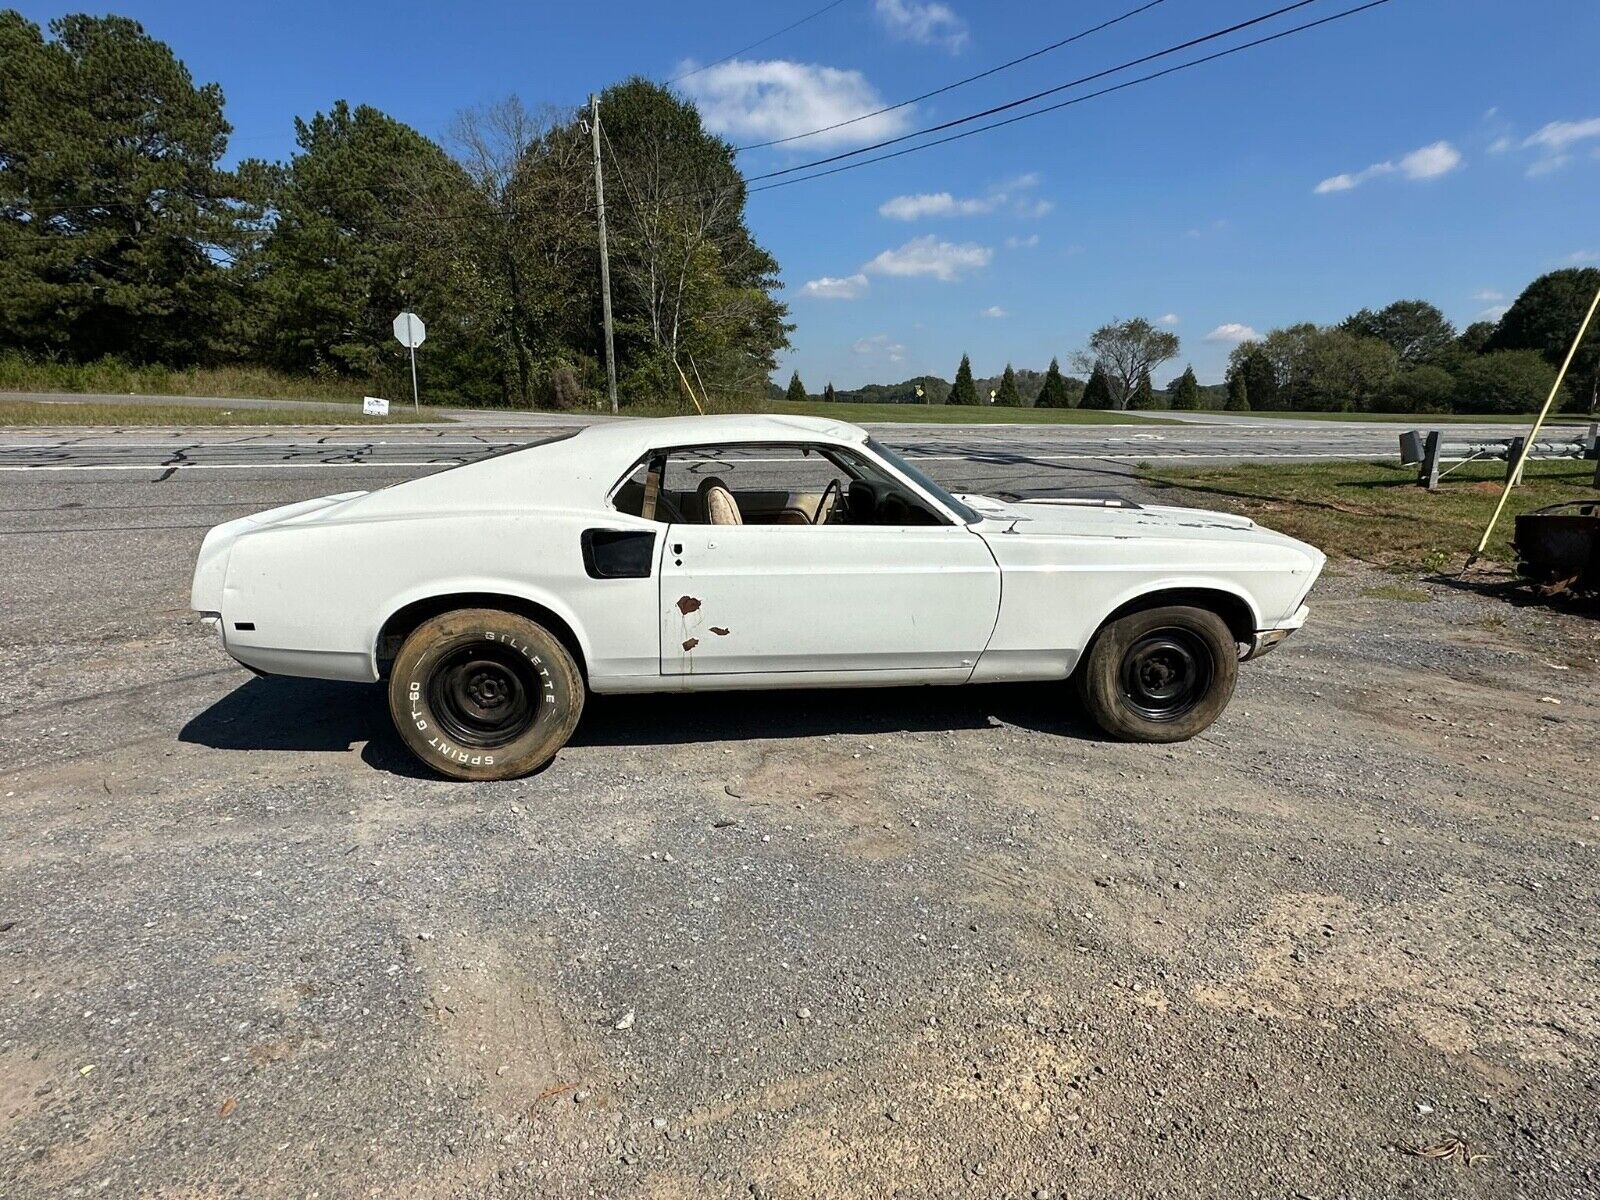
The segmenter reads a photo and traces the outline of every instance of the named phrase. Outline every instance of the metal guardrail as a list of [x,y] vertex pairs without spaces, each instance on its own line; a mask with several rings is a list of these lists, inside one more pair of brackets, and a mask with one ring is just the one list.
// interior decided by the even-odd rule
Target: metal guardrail
[[[1499,440],[1444,443],[1441,431],[1410,430],[1399,435],[1400,462],[1402,466],[1415,465],[1419,467],[1418,484],[1430,491],[1437,490],[1441,479],[1466,463],[1498,460],[1506,462],[1506,478],[1517,484],[1521,479],[1514,479],[1527,439],[1523,437]],[[1587,433],[1569,438],[1543,439],[1534,442],[1527,455],[1527,460],[1595,460],[1597,464],[1594,485],[1600,489],[1600,422],[1591,425]],[[1455,464],[1441,471],[1443,463]]]

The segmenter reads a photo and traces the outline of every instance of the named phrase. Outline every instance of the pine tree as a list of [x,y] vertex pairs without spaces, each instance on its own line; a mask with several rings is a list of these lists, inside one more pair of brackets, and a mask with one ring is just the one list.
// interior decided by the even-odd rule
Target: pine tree
[[1103,368],[1097,364],[1094,368],[1086,385],[1079,406],[1086,409],[1108,409],[1114,407],[1114,402],[1109,381]]
[[995,401],[996,406],[1021,407],[1022,401],[1017,385],[1015,374],[1012,367],[1008,362],[1002,376]]
[[836,401],[836,392],[833,384],[829,381],[825,386],[822,399],[827,402],[832,402]]
[[1197,378],[1191,366],[1186,366],[1184,373],[1169,385],[1168,392],[1172,409],[1181,410],[1198,410],[1201,406],[1201,393]]
[[1047,370],[1043,385],[1035,403],[1035,407],[1044,408],[1071,408],[1072,400],[1064,379],[1061,373],[1058,360],[1053,357]]
[[792,375],[786,391],[786,401],[793,403],[803,403],[810,399],[796,369]]
[[1150,374],[1148,370],[1141,373],[1139,380],[1127,403],[1127,409],[1146,410],[1156,408],[1156,403]]
[[974,381],[969,357],[964,354],[959,366],[952,389],[946,402],[947,404],[978,405],[980,401]]
[[1230,411],[1249,411],[1251,407],[1248,397],[1248,390],[1243,371],[1235,371],[1227,379],[1227,397],[1225,408]]

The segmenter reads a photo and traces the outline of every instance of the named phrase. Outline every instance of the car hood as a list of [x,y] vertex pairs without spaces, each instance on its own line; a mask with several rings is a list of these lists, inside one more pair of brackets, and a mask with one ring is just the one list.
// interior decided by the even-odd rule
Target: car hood
[[1303,548],[1320,558],[1320,552],[1294,539],[1262,527],[1247,517],[1193,508],[1137,505],[1120,501],[1055,499],[1009,502],[986,496],[964,495],[959,498],[984,517],[983,531],[1081,538],[1157,538],[1230,542],[1255,542]]

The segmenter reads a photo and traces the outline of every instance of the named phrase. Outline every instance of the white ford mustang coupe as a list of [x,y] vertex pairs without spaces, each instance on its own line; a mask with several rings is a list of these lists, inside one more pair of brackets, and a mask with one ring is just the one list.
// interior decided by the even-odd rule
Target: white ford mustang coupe
[[1229,514],[1110,501],[1045,500],[1017,503],[951,494],[859,428],[833,420],[768,416],[718,416],[612,422],[374,492],[345,493],[265,511],[212,528],[198,553],[191,605],[216,626],[227,653],[255,672],[368,682],[387,679],[391,715],[408,748],[440,774],[473,781],[517,777],[546,765],[573,733],[587,693],[1074,680],[1089,714],[1112,737],[1156,743],[1186,739],[1208,727],[1230,700],[1239,662],[1266,652],[1306,621],[1305,600],[1325,561],[1320,550]]

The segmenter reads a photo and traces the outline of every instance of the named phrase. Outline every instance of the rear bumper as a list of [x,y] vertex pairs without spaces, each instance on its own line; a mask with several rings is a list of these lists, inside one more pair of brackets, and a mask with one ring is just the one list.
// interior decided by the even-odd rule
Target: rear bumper
[[1303,604],[1295,613],[1274,628],[1256,631],[1240,661],[1248,661],[1261,657],[1279,645],[1293,633],[1304,625],[1309,615],[1309,607]]

